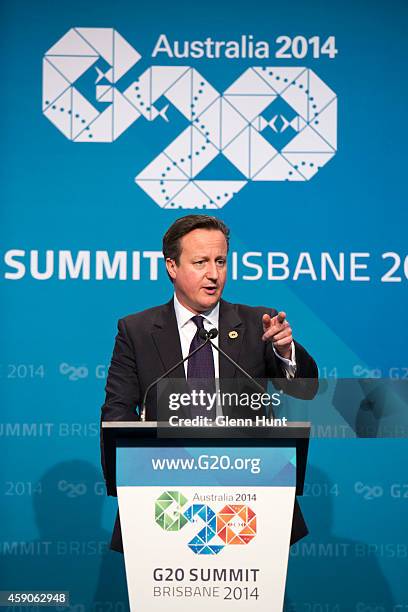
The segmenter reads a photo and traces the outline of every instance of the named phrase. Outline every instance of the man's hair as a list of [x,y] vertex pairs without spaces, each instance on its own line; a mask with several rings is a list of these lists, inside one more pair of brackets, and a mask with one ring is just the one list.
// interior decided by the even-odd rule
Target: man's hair
[[178,266],[181,253],[181,238],[190,232],[196,229],[219,230],[224,234],[226,241],[228,251],[229,243],[229,229],[221,220],[215,217],[206,215],[187,215],[175,221],[166,232],[163,238],[163,254],[165,259],[169,258],[174,260]]

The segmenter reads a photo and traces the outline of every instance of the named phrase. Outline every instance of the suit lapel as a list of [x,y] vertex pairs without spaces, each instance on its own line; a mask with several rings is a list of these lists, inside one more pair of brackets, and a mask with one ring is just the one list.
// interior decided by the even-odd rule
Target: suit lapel
[[[178,361],[182,359],[181,343],[172,299],[162,307],[153,322],[152,337],[164,370],[168,370]],[[245,325],[237,313],[235,305],[221,299],[220,303],[219,326],[219,346],[235,361],[239,362],[239,357],[245,333]],[[224,379],[233,378],[237,370],[225,357],[219,355],[219,378]],[[184,365],[180,365],[170,376],[172,378],[185,378]]]
[[[152,338],[158,352],[159,357],[163,365],[164,371],[169,369],[182,359],[182,353],[178,328],[174,308],[173,299],[163,306],[162,310],[158,313],[156,318],[153,323]],[[185,372],[183,364],[170,373],[170,378],[185,378]]]
[[[245,333],[245,327],[243,322],[237,313],[236,306],[222,300],[220,302],[219,327],[219,347],[231,357],[235,361],[239,363],[239,357]],[[233,378],[236,372],[236,368],[224,357],[220,354],[219,359],[219,371],[220,379],[224,379]]]

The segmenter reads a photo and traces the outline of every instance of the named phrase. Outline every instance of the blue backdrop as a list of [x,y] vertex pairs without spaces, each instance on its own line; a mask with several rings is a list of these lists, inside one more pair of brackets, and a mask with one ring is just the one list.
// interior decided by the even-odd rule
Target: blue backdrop
[[[117,502],[105,498],[99,465],[98,418],[118,317],[167,301],[172,293],[160,258],[161,236],[174,219],[199,206],[198,212],[209,208],[232,228],[230,275],[224,295],[228,300],[285,309],[297,339],[315,356],[322,376],[403,378],[408,376],[405,346],[407,284],[405,146],[407,4],[399,0],[391,2],[267,2],[193,5],[173,4],[159,0],[143,7],[127,0],[61,4],[22,0],[2,4],[3,93],[1,98],[2,152],[2,234],[3,336],[0,373],[3,385],[0,552],[2,571],[0,589],[54,588],[71,591],[72,610],[127,610],[122,558],[106,548]],[[303,506],[312,533],[291,550],[287,608],[293,610],[403,610],[408,605],[406,516],[408,483],[404,460],[406,440],[313,440],[310,451],[310,468]],[[208,40],[239,42],[216,47],[215,43],[196,44],[185,57],[176,57],[187,42]],[[242,36],[256,44],[261,57],[243,57]]]

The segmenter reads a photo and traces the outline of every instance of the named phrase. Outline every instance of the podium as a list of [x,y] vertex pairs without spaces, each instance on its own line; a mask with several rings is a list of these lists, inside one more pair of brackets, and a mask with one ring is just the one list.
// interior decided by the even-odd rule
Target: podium
[[158,427],[156,422],[102,422],[108,494],[118,496],[130,608],[134,612],[182,612],[193,609],[198,611],[251,610],[262,612],[282,612],[283,606],[295,495],[302,495],[309,442],[310,423],[289,423],[284,427],[214,427],[190,428]]

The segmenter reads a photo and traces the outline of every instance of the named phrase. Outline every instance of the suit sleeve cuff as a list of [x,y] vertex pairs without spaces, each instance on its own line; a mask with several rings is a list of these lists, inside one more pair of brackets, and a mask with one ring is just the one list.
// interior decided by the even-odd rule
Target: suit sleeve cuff
[[276,350],[273,345],[273,350],[276,356],[281,362],[287,378],[294,378],[296,373],[296,365],[295,348],[294,343],[292,340],[291,349],[291,358],[289,359],[283,358]]

